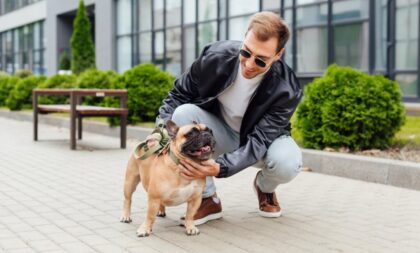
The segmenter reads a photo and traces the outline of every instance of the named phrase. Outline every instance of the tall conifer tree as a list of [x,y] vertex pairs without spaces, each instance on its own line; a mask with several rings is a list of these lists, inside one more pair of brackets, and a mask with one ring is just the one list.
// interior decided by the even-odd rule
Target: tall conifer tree
[[79,74],[85,70],[92,68],[96,68],[95,59],[95,47],[93,43],[91,32],[91,26],[86,10],[83,0],[80,0],[78,9],[76,17],[73,24],[73,31],[70,43],[71,43],[72,54],[71,69],[74,74]]

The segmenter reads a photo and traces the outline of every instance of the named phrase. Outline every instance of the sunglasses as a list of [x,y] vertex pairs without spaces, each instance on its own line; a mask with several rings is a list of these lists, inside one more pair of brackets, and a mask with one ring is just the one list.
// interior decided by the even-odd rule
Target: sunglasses
[[[255,64],[260,67],[263,68],[267,66],[266,62],[259,58],[258,57],[254,57]],[[244,49],[240,49],[240,53],[242,57],[249,59],[250,57],[251,59],[252,53]]]

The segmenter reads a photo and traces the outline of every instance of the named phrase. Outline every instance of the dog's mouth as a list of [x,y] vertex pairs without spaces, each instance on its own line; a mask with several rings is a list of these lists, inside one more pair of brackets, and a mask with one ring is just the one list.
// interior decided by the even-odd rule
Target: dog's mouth
[[210,145],[206,145],[196,150],[187,150],[186,152],[189,156],[196,157],[200,157],[207,154],[211,154],[213,151],[212,147]]
[[184,146],[182,152],[189,157],[195,160],[199,160],[201,161],[210,159],[212,154],[214,151],[214,141],[211,141],[207,142],[202,145],[195,145],[197,144],[188,145]]

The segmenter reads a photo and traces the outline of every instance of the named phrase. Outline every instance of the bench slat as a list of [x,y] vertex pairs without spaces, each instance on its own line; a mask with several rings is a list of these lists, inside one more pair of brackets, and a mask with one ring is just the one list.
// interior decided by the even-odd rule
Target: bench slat
[[[123,108],[101,107],[95,106],[77,105],[76,108],[76,112],[81,115],[86,116],[93,116],[97,115],[101,116],[110,115],[110,116],[117,115],[127,115],[128,113],[128,109]],[[64,105],[38,105],[38,111],[41,113],[50,113],[55,112],[62,113],[60,112],[66,113],[70,113],[71,109],[70,105],[68,105],[62,104]]]

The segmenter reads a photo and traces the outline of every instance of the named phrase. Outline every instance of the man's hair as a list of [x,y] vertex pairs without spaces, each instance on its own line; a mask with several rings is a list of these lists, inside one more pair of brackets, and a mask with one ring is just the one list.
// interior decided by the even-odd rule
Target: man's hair
[[290,36],[290,32],[287,24],[279,15],[272,12],[265,11],[263,12],[259,12],[253,15],[249,24],[247,32],[252,30],[258,40],[266,41],[273,37],[276,37],[278,42],[277,45],[277,53],[284,47]]

